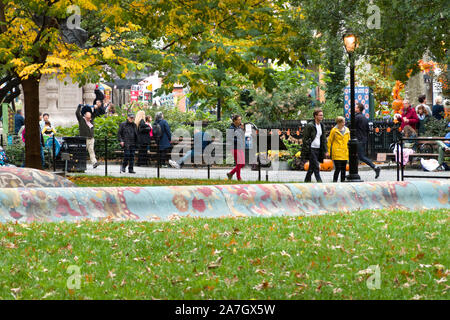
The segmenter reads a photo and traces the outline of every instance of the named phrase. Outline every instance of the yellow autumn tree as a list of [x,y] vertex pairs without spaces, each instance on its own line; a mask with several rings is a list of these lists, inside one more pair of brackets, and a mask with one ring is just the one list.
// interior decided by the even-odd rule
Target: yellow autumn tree
[[[135,0],[10,0],[0,0],[0,75],[5,75],[8,84],[0,91],[0,97],[11,88],[22,84],[25,99],[26,125],[26,142],[26,166],[40,168],[38,119],[39,105],[39,79],[46,74],[54,74],[62,79],[67,75],[81,84],[96,80],[104,73],[106,64],[122,77],[132,68],[148,67],[165,72],[165,83],[168,88],[176,82],[187,83],[195,93],[208,93],[204,85],[210,81],[219,81],[224,78],[225,70],[230,68],[245,75],[257,85],[270,83],[270,71],[257,63],[262,59],[276,59],[282,63],[295,64],[301,52],[291,45],[298,35],[285,20],[301,14],[285,1],[265,0],[193,0],[187,1]],[[98,32],[74,34],[73,26],[77,21],[73,13],[79,13],[83,18],[86,14]],[[213,65],[215,69],[200,67],[204,64]],[[83,40],[89,45],[83,46]]]
[[[37,168],[41,167],[39,143],[40,139],[38,119],[39,115],[39,82],[42,76],[47,74],[56,76],[60,79],[64,79],[68,75],[81,84],[91,81],[95,81],[106,72],[104,66],[108,65],[117,71],[119,75],[125,76],[130,66],[139,66],[138,63],[127,58],[135,40],[121,37],[129,31],[139,31],[139,26],[116,17],[122,16],[123,12],[109,10],[106,1],[84,0],[42,0],[12,1],[0,0],[0,73],[3,77],[4,86],[1,93],[0,98],[4,97],[11,88],[22,85],[25,103],[26,147],[26,155],[25,159],[27,167]],[[85,47],[83,43],[89,40],[89,35],[80,29],[79,18],[85,12],[94,13],[98,23],[104,25],[105,33],[101,36],[109,41],[103,41],[102,46],[92,47]]]

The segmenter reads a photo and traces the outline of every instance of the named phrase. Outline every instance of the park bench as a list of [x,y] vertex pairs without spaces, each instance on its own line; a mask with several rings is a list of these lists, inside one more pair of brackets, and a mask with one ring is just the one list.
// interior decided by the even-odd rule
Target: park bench
[[[428,159],[433,158],[438,159],[439,154],[435,152],[437,147],[436,141],[426,140],[417,140],[416,142],[417,144],[416,149],[419,151],[409,155],[409,161],[408,163],[412,165],[415,161],[420,161],[421,158]],[[392,153],[377,153],[377,161],[382,162],[388,161],[386,159],[392,159],[395,163],[395,153],[391,152]],[[391,144],[391,149],[394,149],[395,144]],[[401,152],[399,149],[399,155]],[[436,138],[435,136],[431,138]]]
[[[182,141],[173,142],[169,152],[166,153],[169,159],[175,156],[181,157],[185,155],[185,152],[172,152],[174,147],[177,146],[184,147],[181,149],[185,150],[185,149],[189,150],[187,147],[190,146],[190,149],[194,149],[194,139],[192,138],[186,141],[180,140]],[[149,165],[153,163],[157,165],[158,161],[159,151],[156,142],[152,139],[149,150],[147,150],[148,159],[149,161]],[[193,166],[194,167],[203,166],[207,166],[207,163],[203,162],[202,164],[185,164],[185,167]],[[113,152],[121,158],[123,157],[123,149],[116,150]],[[135,153],[135,163],[137,162],[138,154],[139,150],[137,149]],[[223,147],[224,145],[223,143],[213,142],[211,143],[214,144],[219,145]]]

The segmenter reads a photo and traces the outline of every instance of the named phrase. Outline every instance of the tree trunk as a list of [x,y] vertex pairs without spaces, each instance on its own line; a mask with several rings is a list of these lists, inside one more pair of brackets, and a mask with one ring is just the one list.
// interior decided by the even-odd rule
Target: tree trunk
[[40,144],[41,144],[39,120],[39,78],[30,76],[27,80],[22,80],[22,85],[24,93],[25,109],[25,166],[30,168],[43,169],[40,154]]

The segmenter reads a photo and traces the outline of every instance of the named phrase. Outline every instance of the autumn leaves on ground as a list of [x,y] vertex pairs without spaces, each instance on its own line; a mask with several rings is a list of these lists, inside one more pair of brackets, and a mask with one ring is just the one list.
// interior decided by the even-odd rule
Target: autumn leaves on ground
[[[152,178],[115,177],[93,176],[84,175],[68,176],[67,178],[79,187],[100,187],[145,186],[176,186],[199,185],[217,185],[236,184],[236,180],[193,179],[186,178],[180,179]],[[239,184],[272,183],[274,182],[256,181],[240,181]]]
[[[185,219],[165,223],[135,222],[94,222],[47,224],[0,224],[0,299],[258,299],[448,299],[449,252],[448,239],[449,210],[419,212],[386,211],[370,211],[309,217],[295,217],[228,219]],[[378,267],[379,285],[373,280]],[[374,290],[368,289],[368,280]]]

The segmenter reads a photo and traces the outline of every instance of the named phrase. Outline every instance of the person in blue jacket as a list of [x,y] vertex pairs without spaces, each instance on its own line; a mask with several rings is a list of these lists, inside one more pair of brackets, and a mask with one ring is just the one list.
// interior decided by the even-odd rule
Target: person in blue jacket
[[155,120],[153,128],[154,132],[154,137],[157,141],[159,148],[161,163],[165,163],[167,160],[167,154],[170,150],[171,146],[172,134],[168,122],[164,120],[164,116],[162,112],[157,112],[155,116]]
[[17,135],[22,126],[25,124],[25,120],[23,115],[23,111],[22,109],[18,109],[14,117],[15,125],[15,134]]

